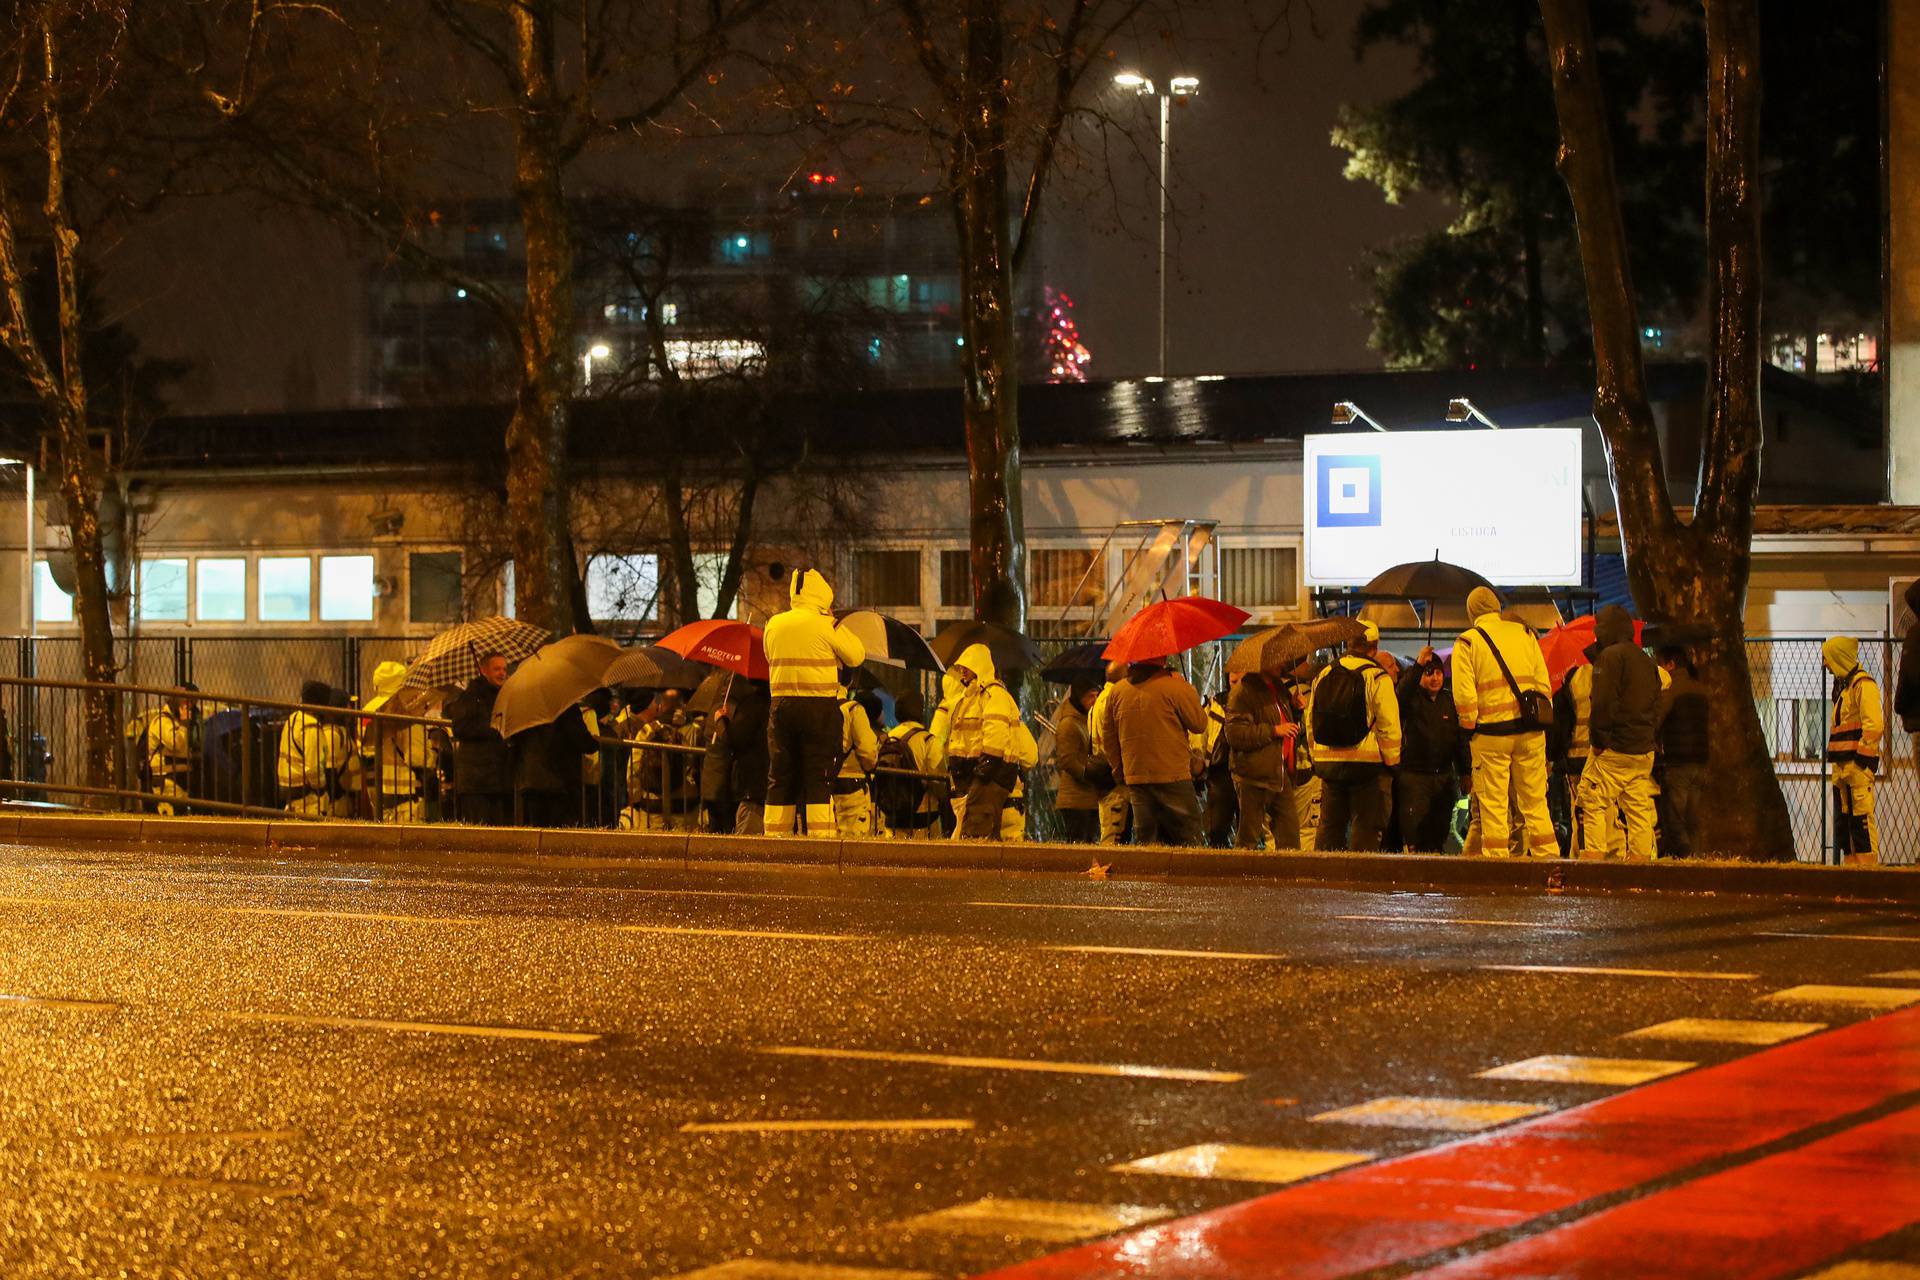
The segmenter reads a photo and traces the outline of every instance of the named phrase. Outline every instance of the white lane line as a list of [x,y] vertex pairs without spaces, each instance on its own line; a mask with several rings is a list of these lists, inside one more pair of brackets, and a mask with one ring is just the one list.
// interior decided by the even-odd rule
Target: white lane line
[[1542,1055],[1475,1073],[1477,1078],[1547,1083],[1565,1083],[1619,1086],[1633,1086],[1691,1069],[1698,1064],[1689,1061],[1605,1058],[1574,1055]]
[[1286,1184],[1302,1180],[1373,1159],[1372,1153],[1253,1146],[1208,1142],[1110,1166],[1113,1172]]
[[[292,908],[247,907],[210,907],[224,914],[277,917],[436,924],[469,925],[509,922],[514,917],[501,917],[493,920],[471,917],[424,916],[402,914],[338,911]],[[182,903],[177,905],[194,906],[199,904]]]
[[960,904],[975,907],[1107,912],[1112,913],[1180,913],[1183,909],[1171,908],[1135,906],[1051,903],[975,900]]
[[1798,932],[1786,931],[1756,931],[1755,936],[1789,938],[1874,941],[1920,943],[1920,935]]
[[1066,1061],[1034,1060],[779,1045],[759,1047],[756,1051],[764,1054],[795,1057],[809,1057],[952,1067],[1211,1083],[1235,1083],[1245,1079],[1244,1073],[1198,1069],[1127,1064],[1105,1064]]
[[1827,1029],[1827,1023],[1726,1019],[1680,1018],[1625,1033],[1622,1038],[1656,1039],[1754,1045],[1773,1045]]
[[1862,1008],[1892,1009],[1920,1003],[1920,989],[1806,984],[1771,993],[1762,998],[1768,1002],[1823,1004]]
[[588,1044],[602,1039],[600,1034],[529,1028],[411,1021],[244,1011],[230,1011],[219,1015],[233,1020],[340,1029],[365,1029],[487,1038],[548,1041],[571,1044]]
[[691,1122],[680,1127],[680,1133],[755,1133],[960,1131],[974,1129],[975,1121],[968,1119],[903,1119],[899,1120],[815,1120],[783,1121],[761,1120],[717,1122]]
[[731,1260],[694,1271],[676,1274],[671,1280],[938,1280],[933,1272],[808,1263],[754,1258]]
[[1760,975],[1752,973],[1713,972],[1592,966],[1525,964],[1490,964],[1477,967],[1485,970],[1538,973],[1555,973],[1736,981],[1757,980]]
[[841,942],[868,940],[864,935],[676,926],[622,925],[615,927],[621,931],[660,935],[675,935]]
[[1344,914],[1333,917],[1340,920],[1404,924],[1453,925],[1523,928],[1565,932],[1573,931],[1566,926],[1545,923],[1482,918],[1388,915],[1358,914]]
[[1067,1243],[1110,1234],[1125,1228],[1158,1221],[1173,1216],[1173,1211],[1162,1207],[1121,1204],[1084,1204],[1065,1202],[989,1198],[906,1219],[897,1224],[902,1228]]
[[0,994],[0,1007],[10,1006],[15,1007],[44,1008],[77,1012],[111,1010],[121,1006],[116,1002],[84,1000],[11,994]]
[[283,1198],[302,1194],[301,1187],[108,1170],[89,1170],[80,1175],[90,1181],[180,1191],[210,1191],[268,1198]]
[[1080,953],[1251,961],[1271,961],[1285,958],[1277,954],[1100,945],[1082,944],[1053,944],[1044,946],[1042,950]]

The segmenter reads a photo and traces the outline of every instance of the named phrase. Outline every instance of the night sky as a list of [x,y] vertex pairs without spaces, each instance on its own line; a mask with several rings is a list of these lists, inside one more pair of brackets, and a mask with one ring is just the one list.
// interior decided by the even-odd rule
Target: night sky
[[[1270,372],[1375,367],[1354,272],[1369,246],[1440,220],[1432,207],[1388,208],[1374,188],[1341,177],[1343,157],[1327,140],[1339,104],[1393,96],[1411,77],[1411,56],[1375,55],[1356,65],[1351,52],[1351,25],[1364,0],[1315,0],[1318,35],[1298,20],[1291,49],[1255,61],[1240,6],[1223,5],[1191,20],[1177,57],[1157,44],[1133,62],[1155,78],[1181,73],[1201,76],[1202,94],[1174,111],[1172,274],[1170,288],[1171,371],[1176,374]],[[290,404],[345,404],[358,384],[353,335],[363,304],[354,247],[326,224],[225,199],[175,205],[111,251],[104,274],[117,312],[155,354],[187,356],[196,370],[174,398],[184,412],[271,411]],[[1113,176],[1120,203],[1081,186],[1064,190],[1053,210],[1046,279],[1074,297],[1096,379],[1152,374],[1156,357],[1154,230],[1150,163],[1125,156]]]

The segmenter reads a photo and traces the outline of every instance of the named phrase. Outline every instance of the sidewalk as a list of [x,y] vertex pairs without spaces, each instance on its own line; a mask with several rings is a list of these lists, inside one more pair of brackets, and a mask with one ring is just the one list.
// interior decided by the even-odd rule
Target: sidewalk
[[842,872],[897,870],[1085,876],[1097,865],[1109,879],[1163,878],[1231,883],[1348,885],[1372,888],[1496,888],[1596,894],[1649,892],[1752,895],[1824,901],[1920,903],[1920,868],[1833,868],[1796,864],[1689,861],[1655,863],[1475,858],[1394,854],[1264,853],[1159,847],[910,840],[849,840],[507,828],[93,814],[49,814],[0,805],[0,840],[37,844],[94,841],[125,845],[169,845],[244,856],[350,855],[372,861],[411,862],[438,860],[467,865],[541,865],[563,860],[574,866],[670,866],[692,871],[782,866]]

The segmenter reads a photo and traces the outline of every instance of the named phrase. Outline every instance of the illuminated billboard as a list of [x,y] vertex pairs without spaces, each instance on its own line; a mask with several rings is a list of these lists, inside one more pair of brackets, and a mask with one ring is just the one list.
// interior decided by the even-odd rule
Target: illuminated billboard
[[1317,585],[1362,585],[1393,564],[1438,558],[1472,569],[1498,585],[1572,585],[1581,581],[1581,431],[1575,427],[1538,429],[1417,431],[1312,435],[1305,437],[1303,519],[1306,580]]

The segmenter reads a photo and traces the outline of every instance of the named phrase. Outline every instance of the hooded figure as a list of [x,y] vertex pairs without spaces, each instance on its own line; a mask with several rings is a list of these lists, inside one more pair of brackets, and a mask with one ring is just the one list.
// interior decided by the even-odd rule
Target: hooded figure
[[[1910,733],[1920,732],[1920,621],[1908,627],[1902,639],[1892,710],[1900,717],[1903,728]],[[1904,597],[1908,609],[1916,619],[1920,619],[1920,578],[1906,590]]]
[[1453,694],[1461,730],[1471,735],[1474,811],[1465,852],[1507,857],[1513,805],[1518,802],[1527,854],[1537,857],[1559,857],[1560,849],[1547,804],[1547,734],[1524,715],[1523,694],[1544,701],[1550,699],[1551,684],[1538,640],[1528,626],[1502,618],[1499,596],[1482,586],[1469,593],[1467,607],[1473,624],[1454,644],[1451,669]]
[[1021,779],[1016,740],[1020,708],[1000,680],[989,648],[977,643],[964,650],[943,679],[943,705],[935,720],[934,733],[941,742],[953,783],[957,838],[999,839],[1002,811]]
[[842,737],[839,668],[861,666],[866,656],[862,642],[833,623],[833,589],[816,570],[797,571],[790,582],[791,608],[769,620],[764,639],[769,668],[772,701],[768,727],[769,771],[764,821],[766,835],[792,834],[799,807],[805,806],[806,833],[817,838],[836,838],[837,832],[830,792]]
[[372,676],[373,697],[364,705],[360,739],[360,752],[370,798],[379,821],[395,823],[418,823],[426,820],[424,783],[432,761],[425,725],[372,718],[374,714],[388,709],[403,687],[407,665],[393,660],[378,664]]
[[1822,645],[1823,666],[1835,677],[1828,755],[1832,772],[1838,850],[1848,862],[1871,863],[1878,861],[1878,833],[1874,814],[1875,786],[1885,726],[1880,688],[1859,664],[1857,639],[1842,636],[1829,638]]
[[1616,807],[1625,815],[1626,855],[1636,859],[1654,858],[1655,809],[1652,775],[1662,693],[1661,670],[1635,642],[1632,619],[1623,607],[1610,604],[1596,616],[1596,642],[1589,652],[1593,665],[1590,729],[1592,753],[1581,777],[1578,794],[1584,846],[1590,853],[1606,849]]
[[[358,760],[346,721],[338,715],[304,708],[292,713],[282,727],[276,761],[276,779],[283,808],[292,816],[318,818],[349,815],[352,795],[358,784]],[[308,708],[333,707],[339,702],[335,691],[323,681],[307,681],[302,687],[300,701]]]

